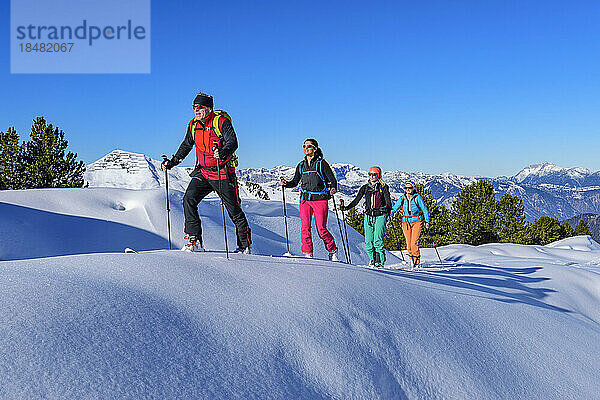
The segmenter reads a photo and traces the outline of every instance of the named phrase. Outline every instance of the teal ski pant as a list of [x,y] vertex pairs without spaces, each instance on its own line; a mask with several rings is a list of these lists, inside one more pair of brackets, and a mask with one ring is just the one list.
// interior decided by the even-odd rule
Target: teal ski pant
[[365,214],[364,219],[365,248],[370,260],[374,260],[374,252],[379,253],[381,264],[385,263],[385,259],[384,236],[387,219],[387,215],[383,215],[374,217]]

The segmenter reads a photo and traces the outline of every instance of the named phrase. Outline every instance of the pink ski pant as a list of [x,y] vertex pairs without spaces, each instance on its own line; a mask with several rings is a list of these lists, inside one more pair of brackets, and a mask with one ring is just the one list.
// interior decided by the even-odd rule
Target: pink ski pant
[[301,251],[304,253],[313,253],[313,245],[311,233],[311,221],[314,213],[315,223],[319,236],[323,241],[327,250],[331,251],[337,248],[333,236],[326,228],[328,211],[328,200],[317,200],[315,201],[302,201],[300,204],[301,230]]

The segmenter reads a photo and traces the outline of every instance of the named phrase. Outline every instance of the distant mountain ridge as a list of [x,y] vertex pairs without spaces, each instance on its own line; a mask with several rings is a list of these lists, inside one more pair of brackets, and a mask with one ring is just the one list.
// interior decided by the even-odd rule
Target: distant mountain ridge
[[[403,187],[406,180],[421,183],[431,190],[439,204],[450,207],[459,192],[466,186],[478,180],[484,179],[493,184],[498,198],[505,194],[516,195],[523,200],[526,218],[531,221],[545,215],[562,220],[584,213],[600,213],[600,172],[592,172],[583,168],[563,168],[550,163],[542,163],[528,166],[512,177],[461,176],[449,173],[437,174],[429,174],[417,172],[385,171],[383,178],[390,186],[392,198],[397,199],[403,192]],[[295,170],[291,167],[279,166],[269,169],[264,168],[256,169],[251,168],[238,171],[239,180],[247,180],[261,183],[268,193],[275,192],[278,188],[278,177],[282,175],[290,178]],[[367,172],[350,164],[333,163],[333,168],[339,183],[339,191],[350,198],[356,194],[361,185],[367,181]]]
[[[461,176],[450,173],[436,174],[428,174],[419,172],[385,171],[383,179],[389,184],[393,200],[402,194],[405,181],[412,181],[423,184],[432,191],[439,204],[449,207],[462,189],[466,186],[480,179],[485,179],[494,185],[498,198],[506,193],[519,196],[523,201],[527,220],[533,220],[544,215],[550,216],[563,220],[585,213],[600,214],[600,171],[594,172],[584,168],[565,168],[546,162],[528,166],[512,177]],[[160,161],[153,160],[144,155],[120,150],[116,150],[90,165],[84,176],[90,187],[122,187],[136,189],[156,187],[164,184],[164,174],[160,169]],[[291,180],[296,165],[267,168],[253,168],[239,169],[236,174],[241,182],[241,197],[277,200],[281,198],[281,190],[278,183],[281,176]],[[359,189],[367,180],[367,172],[351,164],[345,163],[333,163],[332,167],[338,180],[339,197],[348,200],[353,199]],[[184,191],[190,179],[189,175],[190,168],[175,167],[169,172],[170,188]],[[299,188],[286,190],[286,201],[297,202],[299,198]]]
[[592,172],[587,169],[578,167],[572,168],[562,168],[551,163],[545,162],[546,163],[537,164],[526,167],[510,179],[520,184],[555,185],[561,185],[575,188],[589,186],[600,186],[600,171],[596,172]]

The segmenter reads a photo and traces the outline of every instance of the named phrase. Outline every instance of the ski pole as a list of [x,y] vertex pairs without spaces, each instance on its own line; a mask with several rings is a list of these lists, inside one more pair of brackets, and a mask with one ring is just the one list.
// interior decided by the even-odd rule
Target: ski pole
[[436,243],[433,243],[434,247],[435,250],[438,257],[438,260],[439,258],[441,264],[444,265],[444,264],[442,260],[435,244]]
[[[342,214],[344,227],[344,231],[346,236],[346,246],[348,250],[348,257],[349,263],[351,263],[350,250],[346,224],[344,210],[340,209]],[[343,204],[343,199],[340,199],[341,204]]]
[[398,248],[401,253],[402,261],[405,262],[405,259],[402,250],[401,244],[399,238],[396,234],[395,224],[394,223],[393,216],[391,216],[390,219],[390,226],[392,230],[392,233],[396,239]]
[[[434,242],[432,243],[437,255],[439,260],[442,265],[444,265],[444,264],[437,249],[436,243]],[[429,231],[427,228],[427,232],[429,235]]]
[[[220,170],[221,166],[220,153],[218,158],[217,156],[217,168],[219,184],[219,191],[220,191],[219,195],[221,206],[224,235],[224,239],[226,252],[226,258],[229,259],[229,255],[227,237],[225,218],[224,210],[224,206],[222,196],[223,196],[222,185]],[[218,148],[218,142],[214,141],[213,151]]]
[[[285,186],[282,185],[282,200],[283,204],[284,220],[285,226],[286,242],[286,246],[288,254],[292,254],[290,253],[289,242],[288,230],[287,217],[286,207],[285,192]],[[283,180],[283,177],[280,177],[280,180]]]
[[[169,250],[171,250],[171,234],[170,229],[171,231],[170,224],[170,210],[169,195],[168,174],[166,167],[165,168],[165,175],[166,197],[166,201],[167,217],[168,239]],[[167,162],[167,157],[166,155],[162,155],[163,160]]]
[[350,265],[348,254],[346,249],[346,245],[342,231],[336,204],[334,196],[332,194],[332,197],[334,205],[334,209],[336,216],[337,221],[340,234],[340,236],[342,239],[342,244],[344,249],[344,253],[346,258],[346,262]]

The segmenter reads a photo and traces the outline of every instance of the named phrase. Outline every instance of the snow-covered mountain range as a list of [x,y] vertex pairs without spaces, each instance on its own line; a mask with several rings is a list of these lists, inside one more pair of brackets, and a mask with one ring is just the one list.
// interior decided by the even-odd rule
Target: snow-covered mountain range
[[[512,177],[461,176],[449,173],[437,174],[429,174],[417,172],[384,171],[384,179],[390,186],[393,199],[400,197],[404,183],[409,180],[421,183],[432,190],[434,196],[439,203],[449,207],[459,192],[466,186],[480,179],[486,179],[494,185],[498,198],[506,193],[519,196],[523,201],[527,220],[533,220],[544,215],[555,217],[562,220],[584,213],[593,213],[600,214],[600,171],[593,172],[583,168],[563,168],[550,163],[542,163],[526,167]],[[160,169],[160,162],[143,155],[120,150],[115,150],[87,167],[85,178],[90,187],[119,187],[135,189],[158,187],[164,184],[164,174]],[[277,166],[272,168],[256,168],[238,169],[237,174],[240,184],[242,198],[281,199],[281,190],[278,184],[279,177],[292,178],[295,166]],[[332,167],[338,179],[340,196],[346,200],[351,200],[363,183],[367,182],[367,172],[353,165],[344,163],[333,163]],[[169,183],[171,188],[184,191],[189,181],[189,168],[176,167],[169,172]],[[299,197],[299,188],[286,190],[286,201],[297,202]]]

